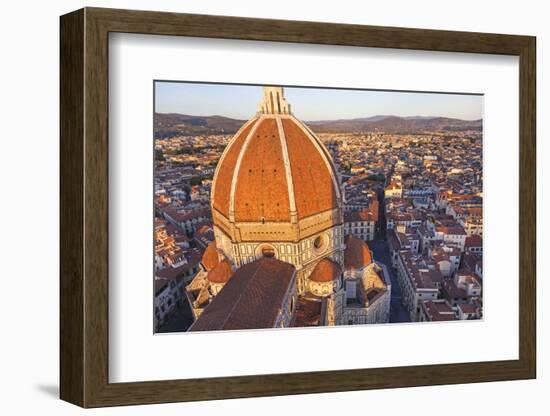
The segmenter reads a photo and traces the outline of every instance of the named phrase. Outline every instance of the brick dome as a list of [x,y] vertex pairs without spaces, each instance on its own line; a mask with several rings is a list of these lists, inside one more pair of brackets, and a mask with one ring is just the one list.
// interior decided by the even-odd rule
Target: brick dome
[[310,280],[319,283],[330,282],[339,278],[342,271],[340,265],[328,258],[324,258],[317,263],[317,264],[309,277]]
[[212,283],[219,283],[217,284],[226,283],[230,279],[233,273],[232,269],[231,264],[227,259],[225,259],[222,261],[211,270],[209,271],[207,276],[208,280]]
[[338,208],[341,202],[341,196],[336,171],[328,151],[312,131],[290,113],[290,106],[284,98],[282,88],[271,88],[265,87],[259,113],[245,124],[237,133],[226,148],[217,167],[212,188],[212,205],[214,213],[214,223],[219,216],[231,223],[295,223],[311,216]]
[[202,264],[208,272],[218,265],[219,261],[217,250],[216,242],[214,241],[209,243],[202,257]]
[[367,243],[360,239],[352,235],[348,235],[345,239],[345,243],[346,247],[344,254],[344,264],[345,270],[359,270],[372,263],[372,258],[370,250]]

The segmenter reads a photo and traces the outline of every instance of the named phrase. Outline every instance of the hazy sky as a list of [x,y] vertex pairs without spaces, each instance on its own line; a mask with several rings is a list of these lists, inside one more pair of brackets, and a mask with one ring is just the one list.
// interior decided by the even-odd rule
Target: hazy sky
[[[379,115],[414,116],[441,116],[470,120],[482,118],[483,106],[483,97],[479,95],[472,95],[429,93],[334,89],[285,87],[284,94],[295,116],[306,121],[355,118]],[[155,82],[155,111],[162,113],[179,113],[200,116],[220,115],[240,119],[248,119],[256,113],[262,95],[261,86],[167,82]]]

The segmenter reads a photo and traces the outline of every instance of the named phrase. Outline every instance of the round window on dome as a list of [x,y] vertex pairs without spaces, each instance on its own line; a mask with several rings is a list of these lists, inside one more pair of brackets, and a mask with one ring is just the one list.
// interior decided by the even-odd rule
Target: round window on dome
[[316,237],[313,243],[313,247],[315,252],[317,253],[321,253],[325,251],[328,245],[328,237],[324,234]]
[[259,259],[264,257],[267,258],[276,258],[277,256],[276,248],[271,245],[267,244],[263,244],[259,246],[258,246],[255,251],[255,255],[256,259]]

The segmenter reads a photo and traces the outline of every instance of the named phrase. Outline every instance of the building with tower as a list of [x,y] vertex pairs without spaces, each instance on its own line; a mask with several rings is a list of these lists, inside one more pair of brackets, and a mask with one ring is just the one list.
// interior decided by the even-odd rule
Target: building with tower
[[[189,330],[241,329],[274,327],[347,324],[378,322],[375,318],[353,320],[345,309],[352,303],[346,293],[346,279],[376,282],[376,288],[367,284],[354,285],[354,299],[359,299],[366,315],[375,302],[389,300],[390,284],[385,268],[378,266],[364,252],[369,251],[366,243],[347,246],[344,238],[343,193],[337,170],[329,153],[317,136],[303,123],[295,117],[281,87],[264,87],[258,113],[242,126],[227,146],[216,168],[211,191],[211,207],[215,240],[207,248],[202,259],[201,270],[187,288],[187,294],[196,320]],[[346,267],[346,255],[362,261],[352,273]],[[388,322],[389,318],[378,312],[379,322]],[[363,279],[367,266],[371,277]]]

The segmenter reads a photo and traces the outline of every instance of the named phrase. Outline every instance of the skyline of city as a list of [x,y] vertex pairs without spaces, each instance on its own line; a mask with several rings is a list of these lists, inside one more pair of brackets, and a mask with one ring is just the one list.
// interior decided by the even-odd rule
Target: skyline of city
[[[439,321],[469,321],[483,318],[483,121],[391,119],[310,123],[300,120],[301,104],[281,87],[266,86],[258,92],[254,113],[246,121],[155,113],[155,136],[154,319],[156,332],[183,332]],[[302,94],[302,99],[313,99],[317,92],[323,93],[312,109],[327,105],[337,112],[342,93],[324,89]],[[225,98],[234,97],[234,107],[245,108],[248,104],[237,101],[234,87],[228,97],[204,95],[212,107],[223,107]],[[190,88],[184,99],[194,102]]]
[[[483,95],[434,92],[363,90],[319,87],[291,87],[285,86],[285,96],[293,105],[293,111],[298,118],[308,121],[330,120],[363,118],[381,115],[389,115],[403,117],[445,117],[466,120],[478,120],[483,118]],[[203,83],[179,81],[154,81],[155,98],[154,107],[156,113],[176,113],[197,116],[211,116],[215,115],[244,120],[249,118],[257,112],[257,98],[261,93],[261,86],[253,85]]]

